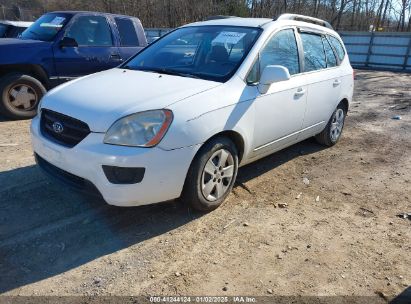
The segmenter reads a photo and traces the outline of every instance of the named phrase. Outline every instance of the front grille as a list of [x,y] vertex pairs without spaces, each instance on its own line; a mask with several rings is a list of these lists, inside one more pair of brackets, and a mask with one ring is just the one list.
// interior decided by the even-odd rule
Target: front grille
[[[42,135],[54,142],[67,147],[72,148],[84,139],[90,132],[90,130],[87,124],[77,119],[46,109],[42,109],[41,114],[40,127]],[[62,128],[56,130],[55,125]]]

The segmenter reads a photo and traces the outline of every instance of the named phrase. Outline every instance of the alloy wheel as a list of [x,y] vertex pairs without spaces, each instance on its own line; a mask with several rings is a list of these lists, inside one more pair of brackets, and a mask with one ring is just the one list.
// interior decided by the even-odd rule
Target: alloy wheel
[[330,132],[331,140],[334,142],[336,142],[340,136],[341,135],[344,123],[344,112],[342,109],[338,108],[334,114],[332,119]]
[[224,149],[219,150],[215,151],[206,163],[203,170],[201,180],[201,190],[203,195],[205,199],[212,202],[217,200],[224,196],[227,192],[230,186],[231,182],[233,178],[234,170],[234,159],[232,155],[228,150]]

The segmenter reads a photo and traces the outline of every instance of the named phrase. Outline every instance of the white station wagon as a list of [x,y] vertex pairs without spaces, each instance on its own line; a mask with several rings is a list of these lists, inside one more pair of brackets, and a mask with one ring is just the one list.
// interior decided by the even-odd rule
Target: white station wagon
[[55,88],[42,99],[38,115],[33,119],[31,127],[33,149],[38,164],[48,173],[83,190],[97,190],[108,204],[120,206],[135,206],[181,198],[197,210],[208,211],[215,209],[223,202],[232,189],[239,167],[312,136],[322,144],[332,146],[339,140],[353,92],[353,71],[341,39],[326,21],[305,16],[286,14],[276,19],[230,18],[194,23],[179,28],[156,41],[117,68],[80,78]]

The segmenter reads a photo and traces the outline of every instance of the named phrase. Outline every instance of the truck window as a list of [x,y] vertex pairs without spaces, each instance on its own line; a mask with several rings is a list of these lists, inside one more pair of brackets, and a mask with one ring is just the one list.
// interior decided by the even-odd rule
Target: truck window
[[6,34],[8,26],[3,24],[0,24],[0,38],[2,38],[6,36]]
[[72,16],[68,14],[58,13],[50,13],[42,16],[38,19],[28,28],[20,35],[24,39],[29,39],[45,41],[52,41],[56,35],[65,25]]
[[80,16],[74,20],[74,23],[70,27],[64,36],[75,39],[79,46],[113,46],[113,41],[111,31],[106,18],[102,16]]
[[122,18],[115,18],[115,22],[116,22],[120,37],[121,45],[122,46],[139,46],[138,36],[137,35],[135,27],[133,23],[130,19]]

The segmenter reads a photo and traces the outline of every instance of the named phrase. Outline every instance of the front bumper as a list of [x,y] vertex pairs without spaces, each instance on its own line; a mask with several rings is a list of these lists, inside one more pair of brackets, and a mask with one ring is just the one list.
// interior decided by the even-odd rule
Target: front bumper
[[[52,175],[63,175],[67,172],[72,178],[79,177],[87,183],[90,182],[98,191],[107,203],[118,206],[136,206],[171,200],[180,196],[191,161],[199,149],[199,145],[172,150],[164,150],[158,147],[148,148],[127,147],[103,144],[104,133],[91,133],[77,145],[72,148],[68,148],[55,143],[44,137],[40,131],[40,120],[37,115],[32,121],[31,128],[32,145],[35,153],[42,159],[52,165],[47,167],[52,169],[56,167]],[[144,177],[141,182],[134,184],[114,184],[109,182],[103,170],[102,165],[122,167],[145,167]]]

